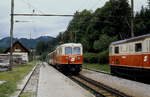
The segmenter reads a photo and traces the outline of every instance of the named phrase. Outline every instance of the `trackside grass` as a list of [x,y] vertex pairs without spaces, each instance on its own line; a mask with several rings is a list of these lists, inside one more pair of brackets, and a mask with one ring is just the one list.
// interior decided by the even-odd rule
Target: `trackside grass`
[[96,64],[84,63],[83,66],[83,68],[85,68],[89,69],[103,71],[111,73],[110,72],[110,66],[107,64]]
[[12,72],[0,72],[0,80],[4,80],[6,81],[5,83],[0,85],[0,97],[10,97],[11,94],[16,91],[17,87],[17,83],[21,81],[32,69],[35,65],[37,63],[35,61],[25,64],[12,68]]
[[20,97],[35,97],[36,93],[27,92],[22,94],[21,95]]

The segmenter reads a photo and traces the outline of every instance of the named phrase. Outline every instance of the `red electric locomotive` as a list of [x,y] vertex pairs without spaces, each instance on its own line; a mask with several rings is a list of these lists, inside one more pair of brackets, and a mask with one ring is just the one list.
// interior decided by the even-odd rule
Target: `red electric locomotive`
[[65,43],[67,44],[63,44],[57,47],[55,51],[54,51],[49,54],[48,55],[48,63],[55,67],[60,71],[64,73],[71,74],[76,74],[80,72],[82,68],[83,58],[82,53],[83,55],[82,49],[83,49],[81,44],[79,43]]
[[140,36],[139,37],[135,37],[130,39],[114,42],[110,45],[109,57],[110,61],[109,63],[111,67],[111,72],[114,76],[115,75],[140,81],[148,83],[150,83],[150,49],[150,34],[146,35]]

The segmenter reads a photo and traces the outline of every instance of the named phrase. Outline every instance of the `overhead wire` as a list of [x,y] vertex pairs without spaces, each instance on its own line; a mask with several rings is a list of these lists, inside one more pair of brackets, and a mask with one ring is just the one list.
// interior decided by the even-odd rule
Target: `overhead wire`
[[84,7],[82,6],[86,4],[84,3],[88,0],[84,0],[80,5],[78,9],[76,10],[78,11],[82,8],[80,7]]
[[96,5],[97,6],[101,0],[99,0],[89,9],[93,9]]
[[[122,17],[130,18],[131,16],[94,16],[94,17],[102,17],[102,18],[122,18]],[[30,4],[29,2],[27,2],[25,0],[21,0],[29,6],[29,8],[34,8],[34,10],[39,11],[40,13],[43,13],[43,11],[40,10],[33,6],[33,5]],[[98,0],[98,2],[95,3],[90,9],[93,9],[97,4],[100,4],[98,2],[100,2],[101,0]],[[146,17],[136,17],[136,18],[146,18]],[[70,16],[69,15],[64,15],[64,17]],[[101,21],[93,21],[93,22],[101,22]],[[127,21],[127,24],[130,26],[129,22]],[[58,16],[57,14],[53,16]],[[82,16],[85,16],[85,15],[82,15]],[[73,17],[74,15],[72,15]],[[90,21],[91,23],[92,21]],[[84,2],[86,1],[86,0]],[[79,9],[78,10],[79,10]],[[34,13],[34,12],[33,12]],[[70,15],[71,16],[71,15]],[[74,22],[75,23],[75,22]],[[80,22],[79,22],[80,23]],[[84,24],[84,23],[83,24]],[[86,24],[86,23],[85,24]]]
[[[21,2],[22,2],[28,6],[29,12],[31,9],[31,13],[34,14],[36,11],[43,14],[44,12],[36,8],[36,7],[29,3],[29,0],[21,0]],[[35,28],[36,24],[35,21],[31,20],[33,21],[29,21],[27,22],[32,22],[32,27],[34,24],[33,30],[31,31],[29,31],[29,37],[31,38],[32,33],[30,32],[36,32],[36,26]],[[26,33],[25,31],[24,34]],[[19,33],[22,34],[24,33]],[[22,21],[21,20],[21,22],[22,22]],[[18,33],[17,32],[17,34],[18,34]]]
[[44,12],[34,6],[25,0],[21,0],[22,2],[26,4],[31,8],[33,8],[32,12],[35,11],[33,12],[38,11],[40,13],[44,14]]

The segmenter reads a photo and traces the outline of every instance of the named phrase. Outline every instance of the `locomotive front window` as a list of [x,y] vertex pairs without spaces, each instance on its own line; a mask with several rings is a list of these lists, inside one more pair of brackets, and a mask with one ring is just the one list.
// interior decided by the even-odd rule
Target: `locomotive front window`
[[135,45],[135,51],[137,52],[141,52],[142,50],[142,43],[138,43],[136,44]]
[[65,50],[65,54],[68,55],[72,54],[72,48],[70,47],[66,47]]
[[81,54],[81,52],[80,47],[74,47],[73,50],[73,54]]

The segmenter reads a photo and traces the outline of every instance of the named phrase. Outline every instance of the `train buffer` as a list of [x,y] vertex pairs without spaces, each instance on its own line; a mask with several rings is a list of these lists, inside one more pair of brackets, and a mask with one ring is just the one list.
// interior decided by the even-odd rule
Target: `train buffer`
[[52,67],[50,66],[46,63],[42,64],[42,65],[40,69],[39,80],[38,88],[37,97],[95,97],[92,94],[81,87],[65,76]]

